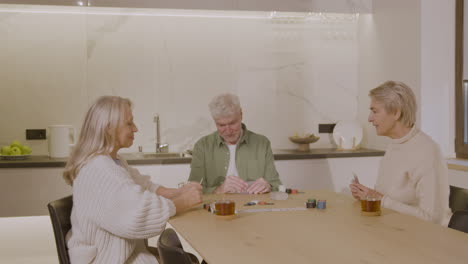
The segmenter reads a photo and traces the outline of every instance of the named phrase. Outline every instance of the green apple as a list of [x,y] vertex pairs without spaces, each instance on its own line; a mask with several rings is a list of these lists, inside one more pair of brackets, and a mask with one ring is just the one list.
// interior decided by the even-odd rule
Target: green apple
[[11,143],[10,147],[15,147],[15,146],[21,149],[22,145],[20,142],[21,141],[15,140]]
[[20,148],[16,146],[12,147],[10,149],[10,155],[15,156],[21,155],[22,153]]
[[22,154],[24,155],[28,155],[32,153],[32,149],[28,146],[22,146],[21,151],[22,149]]
[[1,154],[4,155],[10,155],[11,149],[11,147],[9,146],[5,146],[1,148]]

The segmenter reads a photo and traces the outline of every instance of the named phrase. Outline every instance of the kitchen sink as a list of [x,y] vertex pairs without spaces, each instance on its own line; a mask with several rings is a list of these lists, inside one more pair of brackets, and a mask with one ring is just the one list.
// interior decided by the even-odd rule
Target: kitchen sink
[[126,159],[154,159],[173,158],[177,158],[182,157],[180,153],[171,152],[167,153],[144,153],[139,152],[135,153],[122,153],[121,155]]
[[181,157],[181,154],[179,153],[143,153],[143,158],[172,158]]

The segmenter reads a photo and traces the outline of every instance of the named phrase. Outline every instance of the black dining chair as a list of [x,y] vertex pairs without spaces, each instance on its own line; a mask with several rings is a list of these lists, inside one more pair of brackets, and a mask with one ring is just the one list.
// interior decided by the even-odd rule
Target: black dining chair
[[[194,255],[185,251],[184,250],[179,238],[176,232],[170,228],[166,228],[161,234],[159,238],[157,247],[160,255],[161,263],[164,264],[199,264],[198,258]],[[204,261],[202,261],[202,264],[208,264]]]
[[[69,264],[70,262],[68,253],[68,249],[65,237],[68,232],[71,228],[71,222],[70,218],[73,205],[73,200],[72,195],[51,202],[47,205],[49,212],[54,232],[55,239],[57,251],[58,256],[60,264]],[[158,261],[160,261],[159,252],[157,248],[148,246],[148,240],[145,240],[145,244],[149,252],[156,256]]]
[[467,233],[468,233],[468,210],[462,210],[454,212],[450,220],[448,227]]
[[455,186],[450,186],[449,207],[451,208],[452,212],[463,210],[468,210],[468,189],[463,188]]
[[67,233],[71,228],[71,223],[70,218],[73,205],[73,200],[71,195],[51,202],[47,205],[51,219],[52,224],[54,232],[55,239],[59,261],[60,264],[68,264],[70,263],[67,246],[66,242],[65,237]]

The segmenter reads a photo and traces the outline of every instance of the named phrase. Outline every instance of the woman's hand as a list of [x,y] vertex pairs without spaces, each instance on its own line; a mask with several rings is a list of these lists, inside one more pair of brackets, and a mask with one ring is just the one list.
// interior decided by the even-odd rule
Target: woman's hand
[[202,191],[202,187],[199,183],[193,182],[187,182],[189,183],[185,183],[179,188],[167,188],[163,186],[158,186],[160,187],[156,190],[156,194],[164,197],[168,199],[172,199],[184,192],[186,192],[193,189]]
[[168,188],[161,186],[156,190],[156,194],[164,197],[168,199],[172,200],[176,208],[176,212],[179,213],[188,209],[202,202],[202,187],[199,183],[193,182],[188,182],[179,188],[175,189],[176,188]]
[[201,192],[202,190],[202,185],[196,182],[188,182],[181,187],[177,189],[178,191],[178,195],[179,195],[185,192],[189,192],[193,190]]
[[182,188],[177,189],[177,195],[171,200],[173,201],[175,206],[176,206],[176,212],[179,213],[184,211],[202,202],[202,186],[198,183],[194,182],[190,182],[181,187]]
[[353,197],[358,200],[361,200],[367,197],[368,196],[373,196],[377,198],[382,199],[383,195],[380,193],[357,182],[354,182],[349,185]]

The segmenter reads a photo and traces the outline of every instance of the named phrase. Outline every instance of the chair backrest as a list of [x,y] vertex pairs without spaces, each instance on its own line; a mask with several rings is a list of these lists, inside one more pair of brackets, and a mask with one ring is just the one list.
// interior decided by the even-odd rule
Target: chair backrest
[[189,253],[185,252],[179,239],[176,232],[173,229],[169,228],[163,231],[160,236],[158,240],[158,246],[157,246],[161,260],[162,264],[191,264],[192,262]]
[[448,227],[467,233],[468,233],[468,210],[461,210],[463,211],[458,211],[454,212],[450,220]]
[[454,186],[450,186],[449,206],[453,212],[461,210],[468,210],[468,189],[466,189]]
[[58,256],[60,264],[69,264],[70,262],[68,254],[68,249],[66,243],[65,237],[67,233],[71,228],[71,223],[70,219],[73,202],[71,195],[61,199],[51,202],[47,205],[51,219],[52,224],[54,232]]

